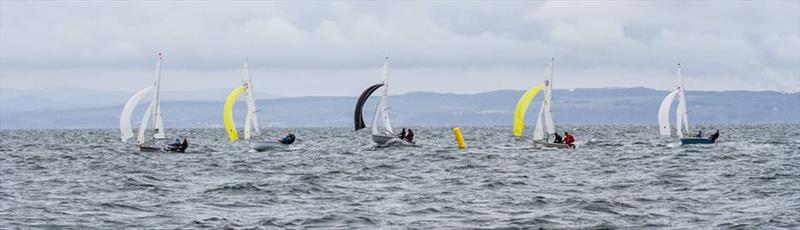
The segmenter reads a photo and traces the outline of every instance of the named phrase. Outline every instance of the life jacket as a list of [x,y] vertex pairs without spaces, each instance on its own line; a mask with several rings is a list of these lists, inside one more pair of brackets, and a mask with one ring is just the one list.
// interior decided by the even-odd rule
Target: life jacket
[[564,138],[564,143],[568,144],[572,144],[570,143],[574,142],[574,137],[570,134],[566,134]]
[[280,142],[284,144],[292,144],[295,140],[295,136],[293,134],[289,134],[289,135],[283,138]]

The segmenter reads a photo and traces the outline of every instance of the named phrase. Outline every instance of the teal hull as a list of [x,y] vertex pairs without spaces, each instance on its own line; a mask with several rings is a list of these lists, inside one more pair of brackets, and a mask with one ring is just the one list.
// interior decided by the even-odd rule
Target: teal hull
[[715,142],[715,141],[710,139],[704,138],[681,138],[681,143],[682,145],[695,144],[714,144]]

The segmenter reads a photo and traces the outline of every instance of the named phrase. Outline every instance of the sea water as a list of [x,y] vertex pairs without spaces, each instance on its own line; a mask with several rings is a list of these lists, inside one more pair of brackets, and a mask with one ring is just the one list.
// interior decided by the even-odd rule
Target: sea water
[[222,129],[171,129],[168,134],[189,136],[190,146],[187,153],[140,153],[134,145],[121,143],[118,129],[39,130],[0,130],[0,228],[244,228],[460,228],[489,227],[596,228],[800,228],[800,124],[787,125],[743,125],[704,127],[706,133],[719,128],[722,136],[715,145],[680,146],[677,138],[659,137],[656,126],[566,126],[566,130],[575,131],[578,149],[533,149],[531,141],[513,138],[510,127],[462,127],[468,149],[458,150],[450,128],[415,128],[417,147],[374,148],[367,132],[341,128],[287,128],[262,130],[276,139],[290,132],[299,138],[290,151],[252,152],[244,144],[229,144]]

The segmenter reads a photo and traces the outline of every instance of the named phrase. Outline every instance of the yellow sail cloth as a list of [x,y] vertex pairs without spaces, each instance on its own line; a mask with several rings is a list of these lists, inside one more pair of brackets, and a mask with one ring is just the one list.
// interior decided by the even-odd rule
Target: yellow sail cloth
[[232,91],[228,96],[224,104],[223,118],[224,126],[228,135],[230,142],[235,142],[238,138],[238,133],[234,122],[233,115],[233,108],[237,99],[240,94],[246,90],[246,86],[240,86]]
[[544,86],[544,84],[540,84],[525,92],[519,100],[517,104],[514,112],[513,129],[514,135],[521,138],[524,128],[525,124],[524,122],[525,114],[527,110],[529,105],[533,100],[538,93]]

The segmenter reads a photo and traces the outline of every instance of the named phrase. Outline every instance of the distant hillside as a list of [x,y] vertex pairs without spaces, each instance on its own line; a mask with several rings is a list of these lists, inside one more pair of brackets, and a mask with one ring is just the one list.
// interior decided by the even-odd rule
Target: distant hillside
[[[502,90],[476,94],[445,94],[425,92],[418,92],[390,97],[393,123],[399,126],[510,125],[517,100],[524,91]],[[642,88],[608,88],[598,89],[555,90],[552,110],[557,124],[655,124],[658,105],[668,92]],[[761,91],[731,91],[719,92],[687,91],[687,98],[690,124],[707,123],[725,124],[732,123],[800,123],[800,93],[785,93]],[[118,128],[120,110],[125,99],[114,99],[120,102],[111,106],[87,107],[55,104],[47,106],[53,100],[24,98],[6,98],[0,105],[0,128],[6,129],[19,128]],[[257,101],[261,123],[265,126],[286,127],[331,126],[352,126],[355,97],[298,97],[294,98],[262,99]],[[221,127],[222,101],[167,101],[162,102],[166,127]],[[373,97],[366,106],[365,119],[369,120],[377,98]],[[533,123],[540,98],[530,108],[528,122]],[[237,114],[243,114],[244,103],[237,103]],[[142,103],[135,113],[142,113],[146,103]],[[26,101],[34,104],[26,107]]]

